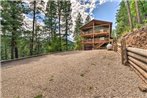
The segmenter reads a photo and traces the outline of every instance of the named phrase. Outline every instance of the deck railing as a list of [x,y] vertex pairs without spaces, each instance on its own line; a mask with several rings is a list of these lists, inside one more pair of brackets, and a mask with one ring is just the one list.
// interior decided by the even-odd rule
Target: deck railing
[[91,33],[93,32],[89,33],[82,33],[81,36],[83,37],[87,37],[100,36],[104,35],[108,36],[110,34],[106,32],[99,32]]
[[98,43],[102,43],[109,42],[109,40],[107,39],[102,40],[96,39],[93,41],[92,39],[90,40],[84,40],[83,39],[82,44],[87,44],[90,43],[88,44],[96,43],[94,44]]

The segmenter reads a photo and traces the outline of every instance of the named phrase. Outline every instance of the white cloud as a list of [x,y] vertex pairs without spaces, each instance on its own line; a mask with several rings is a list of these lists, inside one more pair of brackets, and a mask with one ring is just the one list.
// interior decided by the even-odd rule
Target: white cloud
[[106,2],[106,0],[99,0],[99,3],[100,5]]
[[[82,0],[70,0],[72,5],[71,4],[72,9],[72,13],[71,13],[73,24],[72,30],[74,30],[75,25],[75,21],[77,17],[78,13],[80,13],[82,17],[84,23],[85,21],[85,20],[88,14],[89,15],[90,15],[92,19],[94,18],[93,14],[93,10],[97,7],[97,4],[95,3],[99,2],[100,5],[106,2],[106,0],[83,0],[83,2],[81,3]],[[89,10],[87,13],[86,10],[89,9]]]
[[[89,16],[90,14],[92,20],[94,18],[93,11],[97,6],[99,4],[100,5],[106,2],[106,0],[83,0],[83,2],[81,3],[82,0],[70,0],[72,5],[71,4],[72,12],[71,14],[73,23],[72,31],[74,31],[75,25],[75,21],[77,17],[78,13],[80,13],[82,17],[84,23],[85,21],[85,20],[88,14]],[[73,34],[72,34],[68,37],[73,41],[74,41],[73,36]],[[86,12],[87,9],[89,9],[89,12]],[[90,1],[87,3],[85,2]],[[98,4],[96,3],[99,2]]]
[[25,15],[26,14],[23,14],[24,18],[23,22],[23,26],[22,27],[26,30],[27,30],[31,31],[32,29],[32,22],[33,20]]

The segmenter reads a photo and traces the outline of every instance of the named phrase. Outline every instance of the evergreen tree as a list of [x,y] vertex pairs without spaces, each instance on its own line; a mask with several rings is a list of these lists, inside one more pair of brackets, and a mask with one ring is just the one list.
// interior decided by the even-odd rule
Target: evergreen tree
[[[147,8],[146,4],[147,6],[147,1],[145,0],[141,0],[137,1],[137,4],[136,2],[135,4],[136,0],[132,0],[130,1],[121,1],[120,6],[121,7],[117,10],[116,19],[116,24],[117,22],[116,31],[118,36],[121,36],[125,31],[129,31],[131,28],[130,28],[132,24],[132,28],[134,27],[138,27],[137,28],[141,26],[140,23],[143,24],[143,23],[147,23],[147,17],[145,19],[145,15],[146,17],[147,15],[147,10],[144,10]],[[136,3],[138,6],[137,8]],[[138,11],[139,13],[137,16]]]
[[31,13],[29,14],[34,13],[32,14],[33,18],[33,19],[32,23],[33,21],[32,28],[32,32],[30,40],[30,55],[31,55],[35,54],[32,52],[36,52],[34,50],[35,47],[34,46],[35,43],[34,40],[36,39],[35,36],[35,25],[36,19],[36,15],[42,13],[43,12],[41,8],[43,7],[39,7],[41,6],[39,5],[44,6],[44,2],[41,0],[35,1],[37,0],[32,0],[34,1],[30,2],[31,7],[30,8],[27,13]]
[[33,21],[32,32],[32,36],[30,40],[31,40],[30,47],[30,55],[33,55],[34,44],[34,40],[35,26],[35,22],[36,16],[35,18],[36,14],[36,0],[33,1],[33,7],[34,5],[33,10]]
[[59,43],[59,51],[62,51],[62,42],[61,29],[61,18],[63,14],[62,15],[63,6],[63,2],[65,2],[61,0],[57,0],[57,12],[58,22],[58,26],[59,40],[60,40]]
[[139,9],[138,5],[139,7],[138,0],[135,0],[135,6],[136,10],[137,18],[138,23],[141,24],[142,23],[140,13]]
[[79,13],[76,19],[75,24],[76,24],[75,27],[74,34],[75,36],[79,36],[80,32],[80,28],[83,24],[83,21],[80,13]]
[[91,21],[91,17],[89,15],[86,17],[85,24],[86,24]]
[[131,31],[133,28],[132,18],[131,14],[130,5],[128,0],[125,1],[127,11],[128,13],[128,18]]
[[69,1],[64,1],[63,4],[63,21],[64,23],[62,27],[64,28],[65,34],[64,33],[66,44],[66,50],[68,50],[68,38],[69,32],[71,32],[72,23],[71,16],[71,2]]
[[142,19],[142,22],[147,23],[147,9],[146,11],[147,7],[147,1],[145,0],[139,0],[138,4],[139,3],[140,14]]
[[117,36],[121,36],[124,31],[129,30],[128,26],[129,27],[128,23],[129,25],[128,19],[127,10],[125,6],[125,2],[123,1],[121,1],[120,6],[121,7],[117,10],[116,17],[116,21],[117,25],[116,28]]
[[56,2],[51,0],[47,2],[46,12],[48,13],[46,13],[45,26],[47,31],[51,31],[49,33],[51,34],[49,34],[52,40],[56,37],[56,24],[57,14],[56,16],[57,11]]
[[44,15],[46,15],[45,23],[45,27],[46,31],[49,31],[49,40],[48,38],[49,51],[58,51],[59,49],[57,48],[61,48],[59,46],[59,41],[58,43],[56,42],[60,40],[58,40],[57,32],[56,34],[57,30],[57,2],[53,0],[51,0],[47,2],[46,12],[48,12]]
[[10,43],[11,45],[11,59],[18,58],[18,45],[17,41],[19,37],[20,35],[21,37],[21,33],[22,19],[23,21],[22,14],[22,8],[21,6],[22,2],[20,1],[2,1],[1,3],[2,9],[1,14],[2,20],[1,22],[3,34],[11,37]]
[[81,41],[80,32],[80,28],[83,24],[83,21],[80,13],[79,13],[75,22],[76,23],[74,33],[76,43],[75,44],[75,49],[81,49]]

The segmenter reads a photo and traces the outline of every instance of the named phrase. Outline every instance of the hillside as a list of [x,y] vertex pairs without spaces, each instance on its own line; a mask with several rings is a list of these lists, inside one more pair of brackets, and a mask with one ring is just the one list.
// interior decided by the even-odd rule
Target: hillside
[[147,49],[147,26],[145,26],[139,29],[134,29],[133,32],[131,32],[124,36],[125,37],[127,46],[135,47],[138,48]]

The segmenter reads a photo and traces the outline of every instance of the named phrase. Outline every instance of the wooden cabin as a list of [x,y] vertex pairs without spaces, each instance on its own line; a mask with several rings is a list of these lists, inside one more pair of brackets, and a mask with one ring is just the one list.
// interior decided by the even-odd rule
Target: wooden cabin
[[106,48],[106,45],[112,41],[111,37],[112,27],[112,22],[105,21],[99,20],[95,20],[95,19],[86,24],[81,27],[80,30],[82,32],[80,32],[82,39],[81,43],[82,43],[83,50],[90,50],[95,49]]

